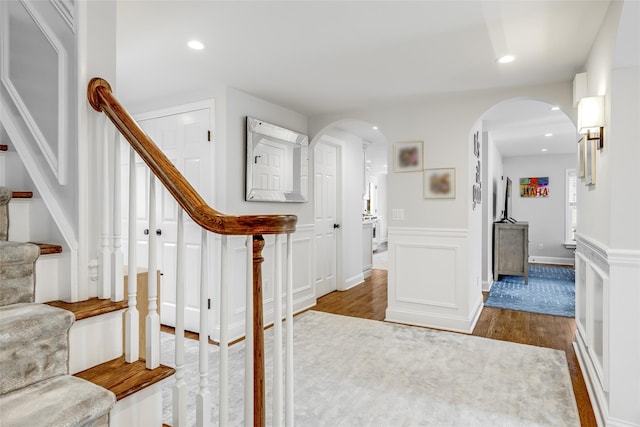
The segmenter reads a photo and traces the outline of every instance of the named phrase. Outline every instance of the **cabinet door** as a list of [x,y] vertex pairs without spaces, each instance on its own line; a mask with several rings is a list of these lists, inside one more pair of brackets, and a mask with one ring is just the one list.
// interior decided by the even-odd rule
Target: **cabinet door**
[[520,227],[516,228],[508,227],[510,228],[497,228],[498,257],[497,258],[499,263],[498,268],[498,273],[503,274],[523,274],[525,271],[525,255],[523,251],[527,244],[525,237],[524,229]]

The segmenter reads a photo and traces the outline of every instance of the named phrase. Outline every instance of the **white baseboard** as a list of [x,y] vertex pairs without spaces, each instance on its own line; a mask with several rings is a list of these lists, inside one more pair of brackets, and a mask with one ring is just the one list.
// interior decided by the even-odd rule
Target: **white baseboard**
[[468,334],[472,333],[483,308],[482,299],[480,299],[480,303],[477,303],[472,312],[472,318],[466,318],[442,314],[428,313],[395,308],[391,309],[387,308],[385,316],[385,321],[389,322],[419,326],[437,329],[464,333]]
[[360,273],[358,274],[345,280],[344,286],[340,289],[338,290],[344,291],[352,288],[364,282],[365,278],[364,273]]
[[534,264],[541,264],[564,265],[575,265],[575,258],[550,257],[538,256],[529,256],[529,263]]
[[493,284],[493,280],[489,281],[482,281],[482,291],[486,292],[490,292],[491,288]]

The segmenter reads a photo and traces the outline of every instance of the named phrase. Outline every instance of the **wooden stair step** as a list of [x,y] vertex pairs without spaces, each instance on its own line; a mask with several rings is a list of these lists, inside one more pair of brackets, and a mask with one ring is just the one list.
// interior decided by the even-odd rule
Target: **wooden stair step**
[[62,253],[63,251],[63,247],[59,245],[55,244],[51,244],[35,242],[28,242],[39,246],[40,250],[40,255],[45,255]]
[[33,192],[29,191],[13,191],[12,194],[12,198],[32,198],[33,196]]
[[123,399],[135,393],[153,385],[169,377],[175,373],[175,369],[164,365],[152,370],[147,370],[143,359],[133,363],[126,363],[123,356],[120,357],[75,374],[74,376],[91,382],[113,392],[116,396],[117,401]]
[[75,314],[76,321],[93,317],[124,309],[128,307],[127,301],[114,302],[108,299],[91,298],[87,300],[73,303],[65,302],[60,300],[47,302],[48,305],[66,310]]
[[8,151],[8,145],[2,144],[0,144],[0,151]]

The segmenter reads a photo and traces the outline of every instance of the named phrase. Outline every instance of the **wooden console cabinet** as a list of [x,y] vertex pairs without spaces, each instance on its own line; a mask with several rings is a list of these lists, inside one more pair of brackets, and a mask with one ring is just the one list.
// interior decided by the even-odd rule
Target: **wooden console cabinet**
[[528,284],[528,223],[524,222],[516,223],[494,223],[493,258],[493,270],[494,281],[498,281],[500,275],[509,275],[524,276],[525,284]]

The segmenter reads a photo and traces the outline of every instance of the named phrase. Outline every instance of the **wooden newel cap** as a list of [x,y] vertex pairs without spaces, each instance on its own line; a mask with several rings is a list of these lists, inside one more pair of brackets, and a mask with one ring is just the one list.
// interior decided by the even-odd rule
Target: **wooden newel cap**
[[105,88],[108,92],[112,92],[111,88],[108,82],[102,78],[96,77],[97,78],[92,78],[88,85],[88,89],[87,93],[88,100],[93,109],[99,112],[102,112],[97,90],[101,87]]

